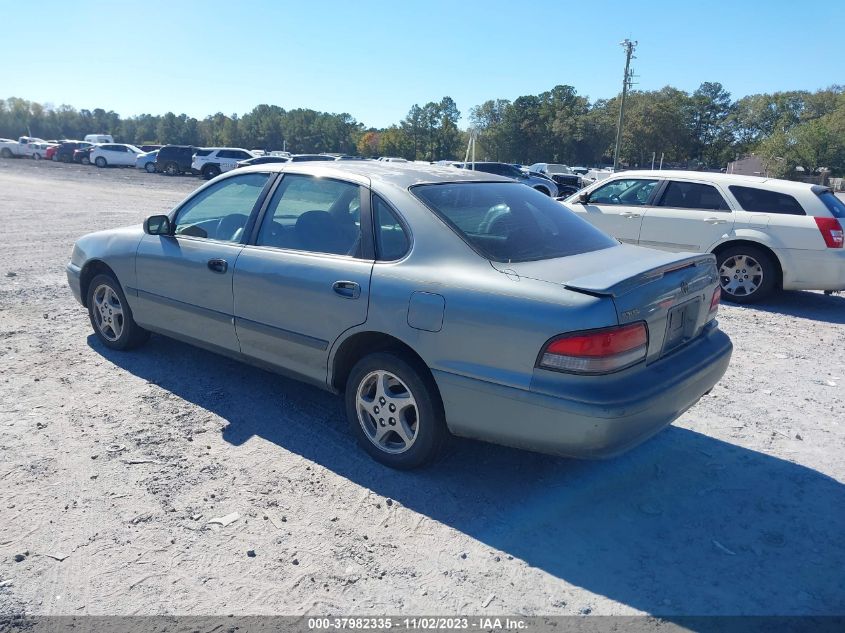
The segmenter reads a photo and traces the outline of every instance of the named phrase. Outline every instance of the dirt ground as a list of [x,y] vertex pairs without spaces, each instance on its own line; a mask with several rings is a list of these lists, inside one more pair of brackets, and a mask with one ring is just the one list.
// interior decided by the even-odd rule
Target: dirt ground
[[[339,399],[313,388],[156,336],[138,352],[116,353],[96,343],[86,315],[67,289],[64,270],[74,239],[90,231],[136,223],[148,215],[166,211],[200,184],[196,179],[23,160],[1,160],[0,176],[0,614],[526,614],[845,614],[845,297],[792,291],[760,307],[722,306],[719,322],[736,344],[732,363],[722,383],[671,427],[643,446],[614,461],[576,462],[467,441],[455,441],[442,461],[422,472],[400,473],[378,466],[353,444]],[[240,518],[225,527],[208,522],[233,512]]]

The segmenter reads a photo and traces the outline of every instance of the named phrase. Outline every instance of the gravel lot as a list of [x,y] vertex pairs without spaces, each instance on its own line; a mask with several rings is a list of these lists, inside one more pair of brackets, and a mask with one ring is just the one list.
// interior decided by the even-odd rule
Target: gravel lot
[[[27,614],[626,614],[845,614],[845,413],[845,298],[808,292],[790,292],[759,308],[721,307],[720,323],[736,344],[732,364],[721,383],[672,427],[623,458],[602,462],[573,462],[463,440],[454,442],[442,461],[422,472],[398,473],[377,465],[352,444],[339,399],[315,389],[157,336],[135,353],[115,353],[96,343],[85,313],[67,290],[64,269],[73,241],[85,232],[134,223],[151,214],[167,211],[200,183],[196,179],[23,160],[1,160],[0,176],[0,471],[0,615]],[[236,511],[240,519],[223,528],[207,521]]]

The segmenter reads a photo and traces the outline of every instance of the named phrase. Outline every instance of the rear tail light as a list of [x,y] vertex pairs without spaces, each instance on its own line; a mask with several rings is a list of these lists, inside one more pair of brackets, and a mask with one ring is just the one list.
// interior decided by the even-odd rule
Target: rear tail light
[[540,355],[538,366],[548,369],[583,374],[604,374],[621,370],[646,358],[648,335],[644,321],[628,325],[564,335],[553,339],[547,344]]
[[818,217],[814,217],[815,221],[824,239],[825,243],[828,248],[843,248],[843,227],[836,218]]
[[720,302],[721,296],[721,290],[720,286],[717,286],[714,291],[711,299],[709,311],[709,316],[712,318],[717,313]]

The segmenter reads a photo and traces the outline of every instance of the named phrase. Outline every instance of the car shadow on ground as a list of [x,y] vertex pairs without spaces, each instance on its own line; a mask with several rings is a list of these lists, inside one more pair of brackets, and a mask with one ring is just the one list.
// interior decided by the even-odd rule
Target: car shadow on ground
[[[465,440],[455,440],[439,463],[417,472],[395,472],[376,463],[356,447],[347,429],[340,398],[300,383],[155,335],[146,347],[132,354],[109,351],[91,335],[89,345],[113,363],[228,421],[222,438],[237,446],[256,436],[314,462],[359,485],[490,546],[490,565],[503,564],[494,558],[512,556],[565,581],[639,610],[666,615],[739,614],[845,614],[845,551],[841,531],[845,521],[845,485],[810,468],[673,426],[642,446],[616,460],[582,463]],[[530,592],[531,587],[516,587],[515,592]],[[460,557],[458,551],[437,554]]]
[[804,291],[782,291],[761,303],[747,305],[731,304],[739,308],[786,315],[834,324],[845,324],[845,295],[827,295],[818,292]]

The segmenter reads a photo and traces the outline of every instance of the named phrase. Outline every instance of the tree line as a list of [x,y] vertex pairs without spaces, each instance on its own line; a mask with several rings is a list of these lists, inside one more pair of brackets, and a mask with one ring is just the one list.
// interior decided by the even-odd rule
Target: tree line
[[[623,166],[650,166],[652,156],[663,157],[664,165],[701,169],[723,168],[729,160],[756,152],[773,175],[792,176],[800,166],[806,173],[828,168],[835,175],[845,174],[845,86],[835,86],[815,91],[789,91],[746,96],[736,100],[717,82],[704,82],[692,93],[668,86],[658,90],[629,92],[620,155]],[[242,115],[217,113],[200,120],[183,114],[141,115],[123,118],[114,111],[78,109],[65,105],[54,107],[18,98],[0,99],[0,135],[13,138],[27,133],[44,138],[81,138],[88,133],[110,133],[119,141],[137,144],[170,143],[203,146],[233,146],[295,152],[337,152],[367,156],[401,156],[410,160],[463,159],[470,132],[457,127],[461,114],[452,98],[445,96],[441,100],[412,106],[404,119],[385,128],[369,128],[347,113],[335,114],[300,108],[289,110],[265,103]],[[541,161],[590,166],[611,163],[620,101],[617,97],[592,101],[571,86],[559,85],[548,91],[511,100],[489,100],[469,110],[469,125],[477,131],[476,159],[524,163]]]

